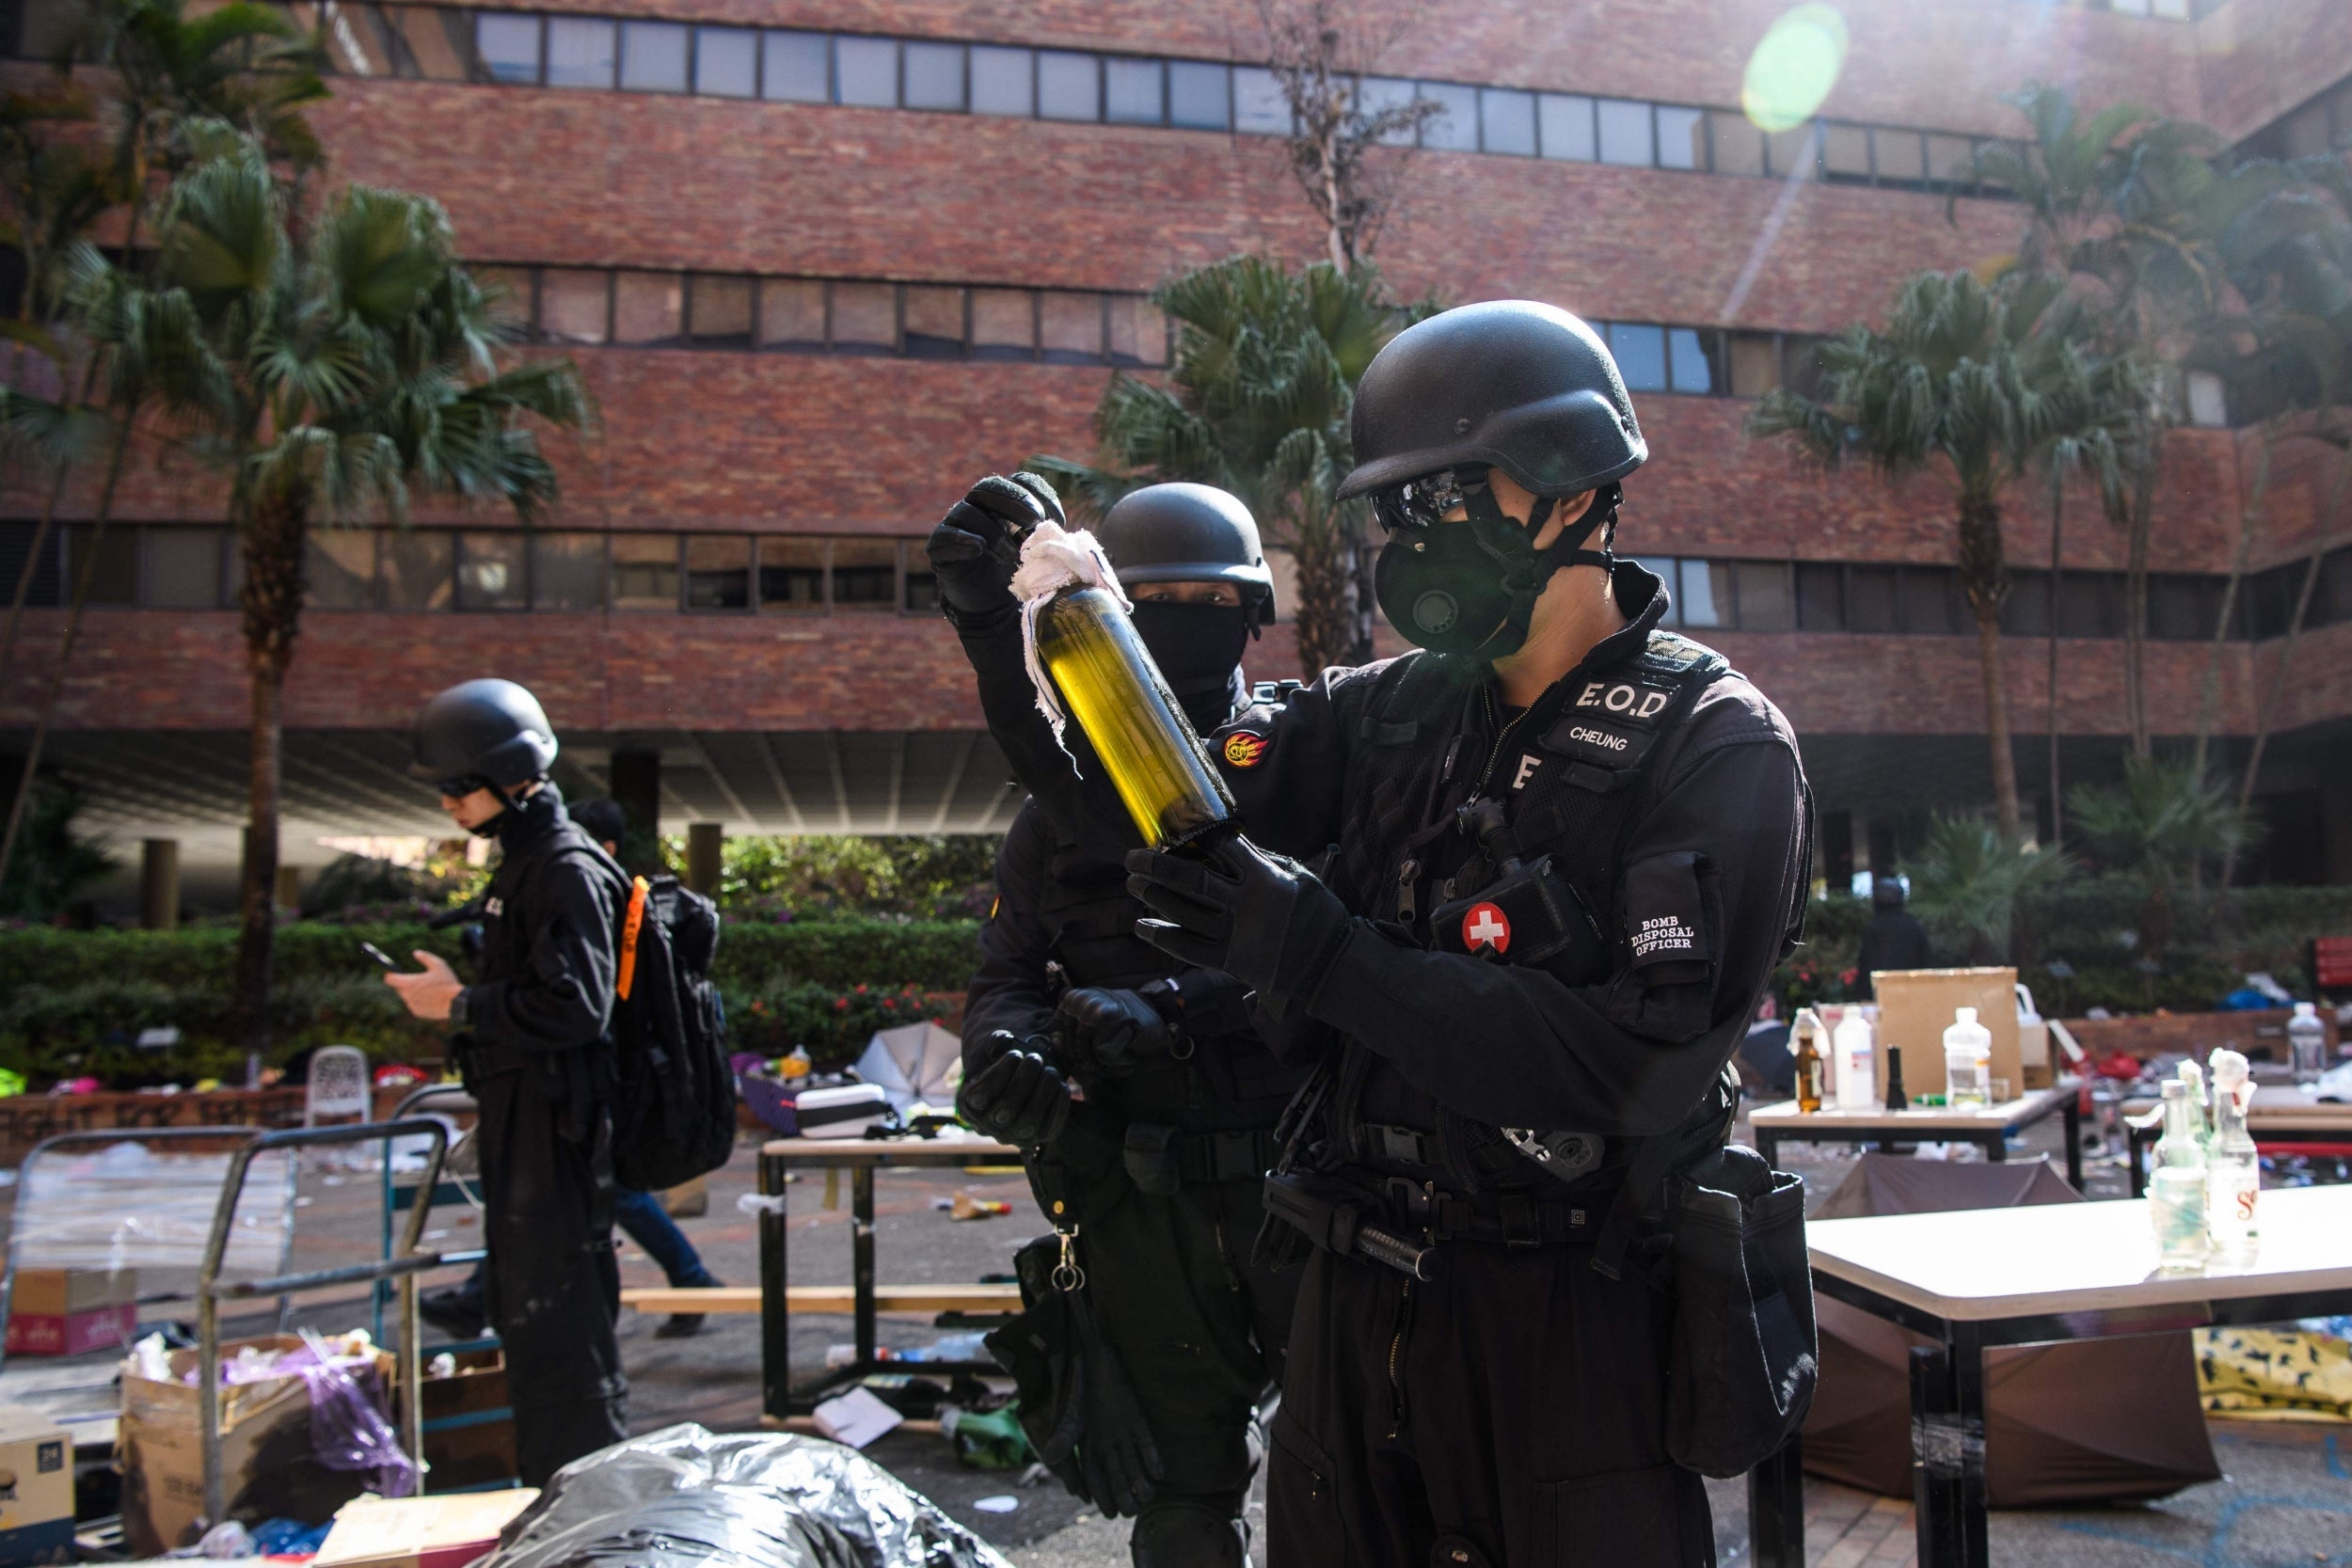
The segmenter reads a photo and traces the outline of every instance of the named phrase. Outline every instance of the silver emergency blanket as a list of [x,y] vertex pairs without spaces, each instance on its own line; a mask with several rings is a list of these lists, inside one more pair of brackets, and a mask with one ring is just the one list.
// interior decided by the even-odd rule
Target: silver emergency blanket
[[625,1564],[631,1568],[1011,1568],[1003,1556],[871,1461],[848,1447],[799,1434],[716,1433],[686,1422],[602,1449],[564,1466],[533,1505],[508,1528],[504,1545],[474,1568],[585,1568]]

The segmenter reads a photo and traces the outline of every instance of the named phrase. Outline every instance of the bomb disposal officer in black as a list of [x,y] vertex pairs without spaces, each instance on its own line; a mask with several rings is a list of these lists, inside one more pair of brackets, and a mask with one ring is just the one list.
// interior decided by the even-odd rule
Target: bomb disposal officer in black
[[[1367,369],[1353,415],[1357,467],[1341,494],[1371,497],[1388,538],[1376,577],[1383,611],[1422,651],[1360,670],[1333,670],[1278,711],[1248,716],[1210,749],[1252,762],[1229,773],[1249,832],[1203,857],[1132,852],[1130,887],[1155,913],[1140,933],[1180,962],[1230,973],[1252,990],[1277,1049],[1320,1065],[1299,1100],[1268,1208],[1310,1250],[1270,1462],[1268,1542],[1277,1568],[1702,1564],[1714,1557],[1703,1482],[1670,1458],[1665,1416],[1672,1296],[1653,1207],[1666,1173],[1724,1143],[1737,1093],[1724,1072],[1771,970],[1794,937],[1809,876],[1808,798],[1792,733],[1774,706],[1711,651],[1660,627],[1670,602],[1656,577],[1609,553],[1624,480],[1647,454],[1616,366],[1584,322],[1546,305],[1500,301],[1446,311],[1400,334]],[[1321,878],[1268,848],[1304,854],[1327,846]]]
[[[966,1084],[959,1104],[977,1127],[1023,1146],[1041,1203],[1058,1228],[1073,1228],[1094,1316],[1133,1399],[1089,1398],[1080,1449],[1089,1494],[1109,1513],[1136,1515],[1130,1551],[1138,1568],[1238,1568],[1246,1561],[1242,1509],[1258,1460],[1253,1411],[1278,1376],[1300,1274],[1252,1265],[1275,1124],[1305,1072],[1278,1062],[1247,1028],[1247,1003],[1231,977],[1175,963],[1134,935],[1143,910],[1127,892],[1121,855],[1137,841],[1122,816],[1076,816],[1070,760],[1054,747],[1020,663],[1021,634],[1003,565],[980,552],[981,535],[1060,515],[1049,490],[992,477],[953,512],[931,541],[947,612],[973,651],[992,727],[1027,782],[1043,792],[1025,802],[1006,837],[963,1025]],[[1111,508],[1097,535],[1136,605],[1134,621],[1172,690],[1202,734],[1252,708],[1237,666],[1275,607],[1254,519],[1233,496],[1203,485],[1168,483],[1138,490]],[[1102,777],[1074,725],[1068,736],[1088,778]]]
[[617,1350],[618,1270],[612,1242],[612,1191],[604,1147],[612,1053],[608,1031],[615,987],[615,938],[630,884],[613,862],[567,816],[561,794],[546,775],[558,749],[553,730],[532,693],[507,680],[463,682],[427,702],[416,720],[412,773],[438,786],[442,808],[460,828],[497,842],[502,854],[483,900],[483,946],[473,983],[464,984],[437,955],[417,952],[425,973],[387,976],[415,1015],[451,1023],[456,1063],[479,1108],[477,1133],[485,1200],[488,1312],[504,1348],[522,1483],[542,1486],[562,1465],[626,1438],[626,1381]]

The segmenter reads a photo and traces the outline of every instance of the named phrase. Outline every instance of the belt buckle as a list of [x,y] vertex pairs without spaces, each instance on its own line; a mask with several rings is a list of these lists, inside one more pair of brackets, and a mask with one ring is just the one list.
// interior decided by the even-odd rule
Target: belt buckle
[[1407,1217],[1417,1220],[1425,1219],[1431,1211],[1434,1183],[1416,1183],[1410,1178],[1391,1176],[1383,1180],[1383,1196],[1397,1212]]

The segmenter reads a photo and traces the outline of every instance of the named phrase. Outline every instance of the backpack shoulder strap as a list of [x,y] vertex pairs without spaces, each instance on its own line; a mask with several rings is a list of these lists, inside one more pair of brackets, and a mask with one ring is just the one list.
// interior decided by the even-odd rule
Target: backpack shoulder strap
[[639,950],[651,888],[645,877],[635,877],[632,882],[622,924],[616,959],[616,996],[624,1002],[629,998],[634,983]]

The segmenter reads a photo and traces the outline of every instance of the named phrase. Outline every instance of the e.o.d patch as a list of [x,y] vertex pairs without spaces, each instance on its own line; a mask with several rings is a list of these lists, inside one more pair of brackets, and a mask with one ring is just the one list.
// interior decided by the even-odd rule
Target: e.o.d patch
[[1253,768],[1262,760],[1268,747],[1266,737],[1242,729],[1230,735],[1223,744],[1222,752],[1225,761],[1232,766],[1243,768]]

